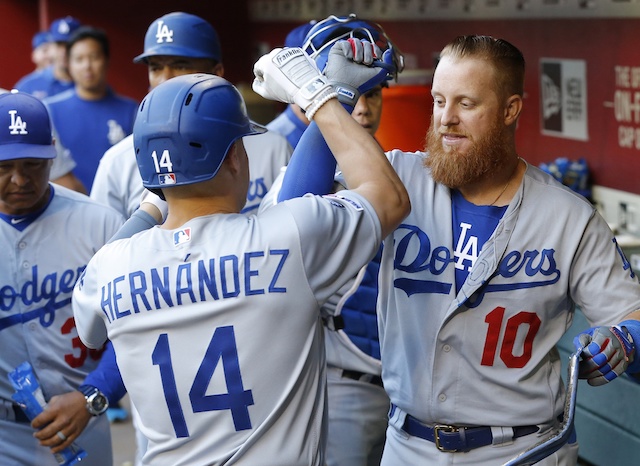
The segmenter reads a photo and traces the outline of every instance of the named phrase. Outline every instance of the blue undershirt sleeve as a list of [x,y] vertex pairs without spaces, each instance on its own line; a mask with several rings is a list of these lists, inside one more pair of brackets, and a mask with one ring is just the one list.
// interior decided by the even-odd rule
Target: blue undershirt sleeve
[[87,375],[83,383],[84,384],[97,387],[108,399],[111,406],[115,405],[127,392],[117,365],[115,353],[112,343],[109,340],[106,345],[100,361],[98,367]]
[[[282,186],[278,195],[278,202],[285,200],[302,196],[307,193],[321,195],[331,193],[333,189],[333,185],[336,168],[336,161],[316,123],[312,120],[295,148],[284,176]],[[350,113],[354,108],[343,104],[344,108]]]

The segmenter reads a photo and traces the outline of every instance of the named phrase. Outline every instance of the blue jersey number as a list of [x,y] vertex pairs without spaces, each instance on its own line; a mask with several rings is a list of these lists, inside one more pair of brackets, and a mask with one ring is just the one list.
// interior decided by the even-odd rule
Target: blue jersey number
[[[245,390],[242,381],[233,326],[218,327],[213,335],[190,390],[189,395],[192,407],[193,413],[220,410],[230,410],[236,431],[251,429],[251,424],[248,407],[254,404],[251,390]],[[168,335],[165,333],[160,335],[152,355],[153,364],[159,366],[165,398],[175,432],[177,437],[188,437],[189,433],[178,394],[171,358]],[[211,379],[221,359],[228,392],[223,394],[205,395]]]

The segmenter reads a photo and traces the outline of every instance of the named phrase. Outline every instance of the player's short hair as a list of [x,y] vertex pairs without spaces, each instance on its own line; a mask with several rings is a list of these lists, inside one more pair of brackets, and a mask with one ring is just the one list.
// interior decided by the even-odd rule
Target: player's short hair
[[72,47],[79,42],[86,39],[94,39],[100,46],[104,55],[108,59],[110,56],[110,46],[108,36],[104,30],[89,26],[81,26],[70,36],[69,40],[66,44],[67,53],[69,54]]
[[456,58],[481,58],[491,63],[495,71],[497,86],[497,91],[506,97],[516,94],[522,96],[524,91],[525,59],[520,50],[505,40],[485,35],[465,35],[457,37],[442,49],[440,57],[450,56]]

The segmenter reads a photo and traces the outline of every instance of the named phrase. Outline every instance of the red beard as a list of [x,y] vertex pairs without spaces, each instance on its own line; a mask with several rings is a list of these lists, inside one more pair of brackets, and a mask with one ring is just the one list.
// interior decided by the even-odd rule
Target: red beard
[[506,130],[500,121],[496,121],[487,134],[478,140],[468,139],[473,144],[465,153],[461,153],[458,148],[451,148],[447,151],[442,146],[442,136],[434,130],[433,118],[426,137],[426,149],[428,156],[425,160],[425,166],[431,169],[432,178],[438,183],[443,184],[449,188],[456,189],[474,182],[480,179],[507,161],[511,156],[512,150]]

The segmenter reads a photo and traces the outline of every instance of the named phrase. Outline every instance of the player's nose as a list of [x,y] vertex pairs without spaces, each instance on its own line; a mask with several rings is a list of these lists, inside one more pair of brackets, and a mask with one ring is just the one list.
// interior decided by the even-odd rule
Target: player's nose
[[455,125],[459,123],[459,119],[454,105],[446,104],[439,112],[439,118],[441,126],[450,126]]
[[29,182],[29,176],[26,175],[24,171],[19,168],[17,168],[12,171],[11,176],[11,182],[17,186],[24,186],[28,184]]
[[356,104],[352,112],[352,115],[368,115],[370,112],[366,97],[365,96],[361,96],[356,103]]

